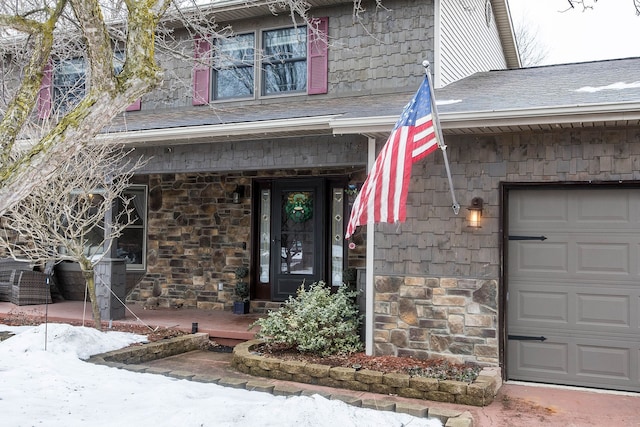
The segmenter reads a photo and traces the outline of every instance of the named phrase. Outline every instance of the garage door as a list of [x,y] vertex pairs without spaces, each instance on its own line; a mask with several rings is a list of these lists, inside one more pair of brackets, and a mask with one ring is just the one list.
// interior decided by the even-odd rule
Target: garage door
[[640,390],[640,189],[565,189],[559,190],[509,190],[507,322],[507,379],[634,391]]

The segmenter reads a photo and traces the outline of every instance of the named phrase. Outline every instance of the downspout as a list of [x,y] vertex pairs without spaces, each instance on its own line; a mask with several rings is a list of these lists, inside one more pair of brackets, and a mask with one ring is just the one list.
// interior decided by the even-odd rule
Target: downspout
[[[367,225],[367,234],[365,281],[365,293],[366,297],[365,306],[365,353],[370,356],[373,355],[374,303],[374,238],[375,234],[374,225],[374,219],[372,215],[369,215]],[[368,137],[367,162],[367,170],[370,171],[375,161],[376,153],[376,139],[373,137]]]

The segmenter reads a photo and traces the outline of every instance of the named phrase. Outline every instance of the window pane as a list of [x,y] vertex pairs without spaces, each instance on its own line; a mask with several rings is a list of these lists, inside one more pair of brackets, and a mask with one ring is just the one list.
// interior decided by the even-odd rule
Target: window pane
[[214,69],[214,82],[213,95],[215,99],[252,96],[254,92],[254,66],[255,44],[255,35],[251,33],[237,36],[227,39],[216,40],[216,53]]
[[125,55],[123,51],[119,50],[115,50],[113,60],[114,70],[114,74],[117,75],[121,73],[123,69],[125,59]]
[[264,32],[264,53],[266,62],[276,62],[291,59],[305,59],[307,52],[307,32],[306,27],[281,29]]
[[263,65],[263,78],[264,86],[263,91],[264,95],[286,92],[306,91],[307,77],[307,32],[306,27],[299,27],[263,32],[263,39],[264,56]]
[[[104,218],[99,218],[91,228],[87,229],[83,237],[85,241],[85,255],[90,258],[95,255],[103,253],[104,232]],[[90,194],[88,198],[83,198],[81,194],[76,195],[76,215],[82,211],[81,215],[86,218],[89,223],[92,223],[98,213],[98,207],[104,203],[104,197],[97,191],[94,193]]]
[[280,274],[314,274],[315,268],[314,263],[315,239],[315,224],[313,220],[313,208],[314,192],[305,192],[295,191],[282,193],[282,219],[280,240],[281,262]]
[[146,240],[145,236],[146,230],[146,204],[147,200],[146,187],[129,187],[124,193],[125,197],[130,199],[126,207],[130,212],[132,222],[124,229],[122,235],[118,238],[116,252],[118,258],[125,260],[129,268],[144,268],[145,264],[146,248]]
[[137,265],[143,265],[144,237],[144,230],[141,228],[131,228],[129,227],[124,230],[122,234],[118,239],[118,246],[116,250],[117,257],[125,260],[126,264]]
[[67,111],[74,107],[85,95],[85,64],[83,58],[74,58],[74,59],[59,61],[55,64],[53,82],[54,104],[59,111]]
[[306,91],[307,71],[306,59],[305,61],[270,64],[264,66],[264,94],[272,94],[284,92],[302,91]]
[[[126,206],[122,206],[122,201],[121,199],[119,216],[120,216],[121,223],[128,222],[130,226],[144,226],[144,220],[146,216],[146,205],[145,190],[142,188],[129,188],[124,192],[123,197],[129,200]],[[126,216],[125,208],[130,213]]]
[[240,68],[230,69],[217,71],[217,76],[215,80],[215,88],[214,99],[249,96],[253,95],[254,82],[253,79],[253,67],[244,67]]
[[254,50],[255,38],[254,34],[245,34],[233,37],[233,38],[217,40],[216,45],[216,68],[222,68],[237,65],[248,65],[252,66],[254,61]]
[[271,226],[270,212],[271,206],[271,194],[269,188],[261,191],[261,200],[260,209],[261,213],[260,222],[260,272],[259,279],[261,283],[268,283],[270,279],[270,250],[271,236],[270,232]]
[[343,283],[344,257],[344,249],[343,244],[344,240],[343,235],[344,190],[341,188],[332,188],[332,207],[331,205],[332,215],[331,230],[333,239],[332,243],[331,264],[331,286],[341,286]]

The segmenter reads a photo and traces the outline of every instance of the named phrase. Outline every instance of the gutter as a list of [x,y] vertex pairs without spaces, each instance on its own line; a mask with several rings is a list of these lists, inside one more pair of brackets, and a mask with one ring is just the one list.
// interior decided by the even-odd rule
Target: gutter
[[133,131],[111,132],[100,134],[98,139],[116,139],[120,142],[133,145],[168,142],[182,142],[187,143],[195,139],[221,139],[240,136],[252,137],[256,135],[263,137],[270,137],[274,134],[302,132],[307,133],[313,132],[326,133],[330,130],[330,122],[337,115],[327,115],[325,116],[318,116],[289,119],[280,119],[260,121],[177,127]]
[[548,108],[534,108],[511,110],[474,111],[455,113],[439,113],[441,129],[463,129],[467,128],[511,126],[545,125],[600,122],[640,120],[640,102],[629,102],[627,103],[617,103],[563,106]]
[[[261,139],[286,136],[290,134],[305,134],[362,135],[382,137],[388,135],[399,117],[394,115],[341,118],[340,114],[330,115],[246,122],[191,126],[106,133],[98,136],[99,139],[115,139],[126,144],[151,146],[166,143],[189,143],[195,140],[221,140],[247,138]],[[491,111],[439,112],[440,125],[442,130],[456,131],[495,128],[497,133],[503,128],[511,129],[520,126],[582,124],[597,122],[640,121],[640,102],[565,106],[549,108],[537,108]]]
[[[563,106],[548,108],[533,108],[505,110],[454,112],[444,112],[440,109],[438,114],[441,130],[463,130],[468,129],[510,127],[540,125],[556,125],[576,123],[630,121],[640,121],[640,102],[629,102],[627,103],[617,103]],[[399,116],[379,116],[377,117],[355,118],[337,118],[331,121],[331,125],[334,135],[347,134],[369,134],[377,132],[389,134]]]

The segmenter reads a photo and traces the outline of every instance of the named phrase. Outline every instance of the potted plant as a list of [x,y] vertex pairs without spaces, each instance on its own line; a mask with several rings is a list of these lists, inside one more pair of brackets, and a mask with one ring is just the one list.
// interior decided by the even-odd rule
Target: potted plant
[[235,287],[235,299],[233,313],[236,314],[245,314],[249,313],[250,304],[249,301],[249,292],[250,294],[249,284],[244,280],[248,276],[249,270],[243,266],[236,269],[235,274],[237,281]]

